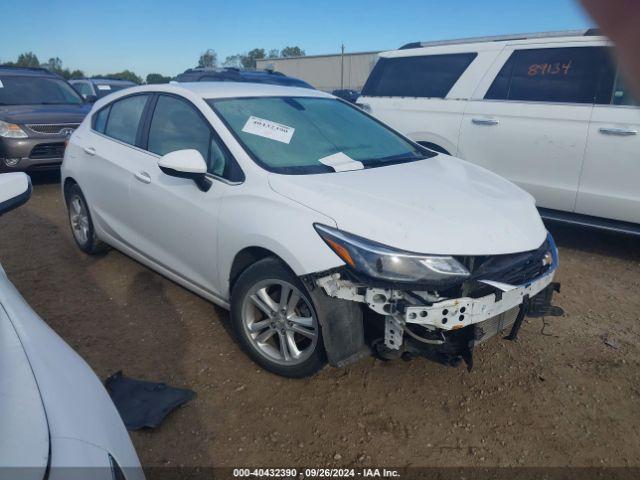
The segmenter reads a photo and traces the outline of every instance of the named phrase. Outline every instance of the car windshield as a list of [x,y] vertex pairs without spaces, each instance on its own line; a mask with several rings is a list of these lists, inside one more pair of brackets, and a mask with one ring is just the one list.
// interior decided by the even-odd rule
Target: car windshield
[[291,174],[308,174],[376,167],[396,163],[420,160],[436,154],[408,141],[359,109],[339,100],[327,98],[303,97],[251,97],[207,100],[211,106],[257,163],[272,172]]
[[71,86],[61,79],[44,77],[28,76],[19,76],[8,75],[4,76],[0,76],[0,105],[31,105],[54,104],[80,104],[84,102],[79,95]]
[[120,83],[96,83],[95,86],[98,98],[101,98],[109,94],[135,85],[124,84]]

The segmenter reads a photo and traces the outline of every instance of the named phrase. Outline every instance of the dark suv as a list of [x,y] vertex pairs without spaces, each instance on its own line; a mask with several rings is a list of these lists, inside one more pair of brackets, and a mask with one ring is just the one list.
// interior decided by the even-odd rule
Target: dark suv
[[262,83],[286,86],[314,89],[311,85],[297,78],[287,76],[282,73],[269,70],[260,71],[242,70],[235,68],[212,69],[210,68],[192,68],[175,77],[175,81],[180,82],[202,82],[215,81],[222,82],[226,81],[235,82],[241,82]]
[[62,161],[65,147],[65,141],[79,125],[90,109],[89,105],[85,104],[81,96],[61,77],[45,69],[0,66],[0,172],[33,170],[58,168]]

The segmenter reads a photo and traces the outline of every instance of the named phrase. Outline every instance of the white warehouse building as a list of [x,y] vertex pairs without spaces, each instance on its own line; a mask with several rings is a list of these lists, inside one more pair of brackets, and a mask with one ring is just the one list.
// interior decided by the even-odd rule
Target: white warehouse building
[[268,69],[280,72],[286,75],[303,80],[320,90],[328,92],[339,89],[351,89],[360,91],[364,85],[378,57],[378,51],[373,52],[366,52],[320,55],[316,55],[265,59],[257,61],[257,69],[261,70]]

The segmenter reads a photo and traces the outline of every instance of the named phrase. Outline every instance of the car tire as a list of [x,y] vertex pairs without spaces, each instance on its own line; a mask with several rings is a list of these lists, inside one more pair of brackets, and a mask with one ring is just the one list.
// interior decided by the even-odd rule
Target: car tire
[[73,238],[80,249],[87,254],[94,255],[102,253],[108,250],[108,245],[100,240],[96,235],[89,208],[85,198],[80,188],[77,184],[73,184],[67,191],[66,196],[68,215]]
[[[231,320],[234,332],[242,348],[256,363],[272,373],[289,378],[301,378],[313,375],[326,364],[326,355],[323,344],[320,325],[312,300],[303,284],[289,268],[276,258],[267,258],[257,262],[246,269],[239,277],[234,285],[231,300]],[[286,298],[282,302],[283,292]]]

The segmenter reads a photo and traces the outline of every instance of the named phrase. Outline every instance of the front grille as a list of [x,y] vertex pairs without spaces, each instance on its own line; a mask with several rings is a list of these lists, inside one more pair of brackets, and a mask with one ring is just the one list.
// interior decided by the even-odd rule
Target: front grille
[[60,167],[60,162],[55,162],[53,163],[41,163],[35,164],[29,167],[28,167],[27,171],[31,172],[32,171],[41,171],[39,170],[47,171],[57,169],[61,168]]
[[548,238],[538,249],[531,251],[513,254],[486,256],[464,257],[460,259],[464,265],[468,268],[472,275],[472,280],[488,280],[505,283],[512,285],[522,285],[546,273],[552,266],[543,262],[546,253],[552,249]]
[[58,143],[47,143],[38,145],[33,148],[30,154],[30,158],[35,159],[57,158],[61,158],[64,156],[65,144],[62,142]]
[[72,124],[27,124],[26,126],[32,131],[39,134],[56,135],[70,133],[77,128],[80,124],[74,123]]

